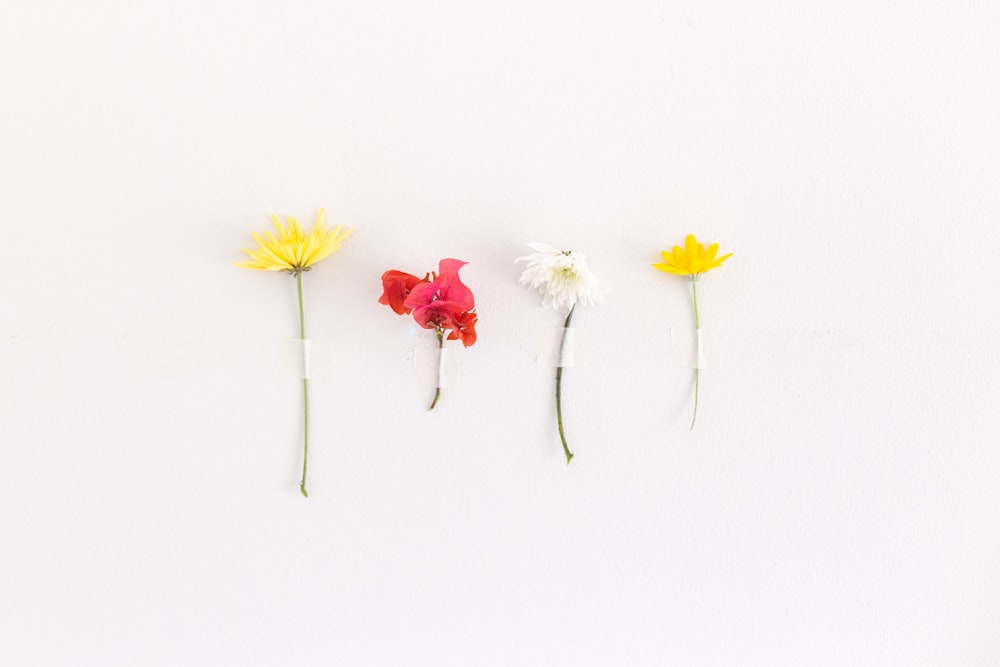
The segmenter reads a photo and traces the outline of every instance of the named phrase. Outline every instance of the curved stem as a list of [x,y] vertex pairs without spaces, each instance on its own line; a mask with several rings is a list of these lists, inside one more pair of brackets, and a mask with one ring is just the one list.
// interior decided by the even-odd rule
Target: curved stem
[[556,373],[556,401],[558,429],[568,465],[574,456],[568,447],[565,435],[562,417],[561,402],[562,361],[566,339],[566,334],[571,322],[575,308],[575,304],[570,310],[565,321],[563,335],[561,340],[558,363]]
[[[697,366],[698,360],[698,356],[696,352],[695,385],[694,410],[692,420],[689,431],[693,431],[697,414],[699,391],[700,370]],[[700,324],[697,297],[697,281],[692,281],[693,299],[694,306],[695,328],[696,330],[700,329]],[[700,340],[696,339],[696,344],[700,344]]]
[[[302,474],[302,478],[300,484],[300,491],[304,497],[308,497],[306,486],[306,482],[308,458],[309,405],[308,392],[308,378],[304,376],[303,381],[304,413],[304,426],[303,430],[304,438],[304,453]],[[301,271],[296,274],[298,297],[300,332],[300,340],[305,341],[304,311],[303,302]],[[303,341],[303,356],[305,353],[305,344]],[[305,364],[305,357],[302,362]]]
[[443,359],[442,359],[444,338],[442,329],[438,328],[436,332],[438,340],[438,348],[439,350],[436,389],[433,401],[428,410],[433,410],[435,407],[441,395],[441,382],[443,370]]

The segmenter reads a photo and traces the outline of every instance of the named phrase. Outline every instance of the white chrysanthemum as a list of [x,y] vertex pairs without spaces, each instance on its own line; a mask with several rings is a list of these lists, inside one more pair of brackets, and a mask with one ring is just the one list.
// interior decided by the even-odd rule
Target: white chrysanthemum
[[590,271],[583,254],[567,251],[560,251],[548,245],[539,243],[528,243],[535,252],[527,256],[518,258],[515,262],[526,261],[527,265],[519,280],[520,284],[526,285],[539,290],[542,295],[545,307],[551,305],[564,314],[568,313],[577,303],[592,304],[601,300],[602,292],[597,279]]

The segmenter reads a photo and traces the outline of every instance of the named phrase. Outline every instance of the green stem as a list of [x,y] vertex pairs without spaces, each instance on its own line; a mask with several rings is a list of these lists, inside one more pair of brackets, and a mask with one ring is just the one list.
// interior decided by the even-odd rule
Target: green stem
[[439,349],[436,390],[432,403],[428,409],[429,411],[434,409],[441,395],[441,386],[442,366],[443,364],[441,356],[443,353],[443,346],[444,340],[442,328],[437,328],[436,332],[438,340],[438,349]]
[[569,327],[575,310],[575,304],[571,308],[565,320],[563,334],[560,345],[559,356],[556,374],[556,398],[557,418],[558,428],[568,465],[574,456],[568,447],[565,435],[562,417],[561,402],[562,360],[566,338],[566,331]]
[[[696,350],[695,386],[695,391],[694,410],[692,420],[689,431],[693,431],[697,414],[699,393],[700,370],[697,366],[698,355]],[[695,326],[696,331],[700,329],[700,322],[698,309],[697,292],[697,279],[691,281],[692,286],[694,308]],[[699,342],[696,337],[696,346]]]
[[[304,453],[302,474],[302,478],[300,484],[300,491],[304,497],[308,497],[306,486],[306,482],[308,459],[309,406],[308,389],[308,378],[304,377],[303,382],[304,412]],[[300,338],[303,342],[303,355],[305,355],[305,337],[304,314],[301,271],[296,274],[298,297],[300,332]],[[302,362],[305,364],[305,357]]]

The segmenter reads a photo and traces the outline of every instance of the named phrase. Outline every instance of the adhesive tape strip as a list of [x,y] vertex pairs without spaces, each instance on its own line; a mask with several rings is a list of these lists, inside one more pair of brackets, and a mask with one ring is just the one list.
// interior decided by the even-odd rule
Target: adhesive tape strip
[[567,368],[583,366],[584,357],[584,347],[581,333],[574,327],[543,331],[536,339],[536,362],[541,366],[553,368],[562,367]]
[[435,343],[435,347],[414,347],[413,364],[414,371],[418,382],[423,383],[428,381],[436,383],[436,387],[444,389],[455,385],[457,378],[457,355],[446,346],[439,349]]
[[692,369],[707,369],[718,368],[718,358],[714,338],[710,331],[703,329],[695,329],[673,328],[671,332],[671,339],[673,355],[676,362],[681,366]]
[[333,347],[332,342],[307,339],[282,339],[279,344],[278,353],[273,376],[284,379],[331,379],[333,375]]

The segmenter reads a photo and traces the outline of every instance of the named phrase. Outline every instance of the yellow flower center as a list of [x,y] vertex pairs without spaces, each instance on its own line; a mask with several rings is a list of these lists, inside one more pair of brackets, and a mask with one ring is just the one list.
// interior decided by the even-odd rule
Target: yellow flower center
[[576,279],[578,274],[570,251],[561,251],[564,258],[560,258],[555,268],[557,273],[564,279]]

